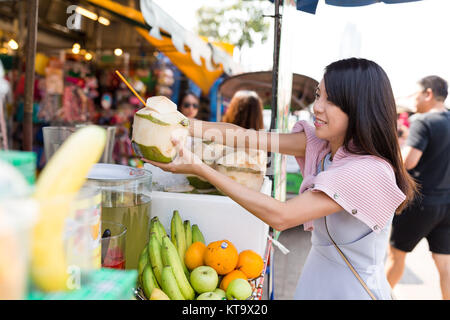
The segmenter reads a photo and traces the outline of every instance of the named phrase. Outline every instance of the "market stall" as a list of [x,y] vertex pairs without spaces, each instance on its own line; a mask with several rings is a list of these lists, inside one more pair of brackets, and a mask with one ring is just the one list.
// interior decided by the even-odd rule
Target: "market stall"
[[[117,127],[115,142],[118,156],[110,161],[126,165],[143,166],[131,154],[129,142],[126,136],[130,134],[130,118],[140,104],[114,75],[115,70],[120,69],[142,96],[166,95],[176,102],[182,90],[191,89],[208,98],[210,89],[223,74],[235,74],[239,68],[231,59],[233,47],[222,43],[210,43],[187,32],[162,10],[158,9],[157,15],[167,17],[157,25],[147,23],[141,11],[113,1],[81,1],[75,4],[69,2],[41,0],[38,7],[22,1],[5,5],[0,11],[3,20],[0,24],[0,36],[5,29],[7,39],[18,47],[1,48],[0,58],[7,63],[6,77],[14,92],[13,100],[5,115],[9,138],[10,148],[38,151],[38,170],[46,163],[43,150],[43,137],[41,128],[45,126],[74,126],[78,124],[89,123]],[[174,45],[173,39],[188,39],[186,50],[178,51],[179,46]],[[202,102],[202,114],[206,120],[210,117],[209,106]],[[177,28],[159,31],[167,23]],[[27,77],[20,71],[28,69]],[[25,46],[25,40],[35,42]],[[26,34],[24,25],[31,29]],[[157,29],[160,37],[154,37]],[[26,60],[34,63],[23,63],[27,54]],[[33,21],[32,12],[37,15]]]
[[[268,232],[269,227],[219,191],[198,184],[183,175],[162,174],[151,167],[141,169],[112,164],[98,163],[107,141],[105,129],[97,126],[86,126],[73,133],[57,150],[36,180],[28,182],[20,174],[25,171],[18,161],[22,154],[0,153],[1,178],[12,186],[9,191],[2,190],[0,201],[0,233],[9,249],[20,239],[22,248],[20,256],[9,256],[8,263],[12,266],[18,266],[17,277],[7,282],[14,290],[0,290],[3,299],[148,299],[155,300],[153,289],[161,289],[165,297],[172,299],[204,299],[202,295],[217,290],[229,299],[261,299],[265,273],[272,241]],[[260,171],[243,171],[238,157],[231,163],[225,161],[241,151],[219,147],[223,152],[208,164],[217,170],[226,165],[228,173],[246,185],[250,180],[241,178],[254,175],[252,187],[270,195],[271,183]],[[175,275],[158,281],[158,273],[151,274],[157,265],[152,259],[152,254],[159,257],[161,268],[170,267]],[[196,280],[196,268],[205,268],[217,278],[212,285],[201,277]],[[23,220],[13,228],[13,234],[4,233],[12,215]],[[167,281],[175,282],[182,294],[178,296],[168,287]],[[233,289],[235,277],[245,283],[244,289]],[[194,262],[199,253],[194,247],[203,245],[200,261]],[[200,146],[211,147],[210,142],[197,141]],[[219,296],[211,294],[208,299],[222,300]],[[152,240],[159,232],[161,239]],[[247,155],[259,159],[262,155]],[[114,286],[114,290],[104,290],[109,286]],[[20,209],[20,214],[9,209]],[[30,173],[34,178],[34,171],[31,167]],[[24,286],[30,280],[31,286]],[[202,157],[202,161],[212,160]]]
[[[9,188],[0,190],[0,235],[9,250],[22,246],[8,263],[18,272],[5,283],[9,287],[0,287],[0,296],[5,299],[121,299],[152,298],[149,289],[149,269],[139,264],[144,251],[151,244],[152,220],[157,217],[162,221],[162,227],[172,243],[177,241],[179,232],[172,229],[171,222],[175,210],[179,212],[183,220],[192,223],[191,235],[206,247],[218,241],[226,240],[228,248],[250,260],[237,269],[238,261],[231,268],[245,284],[248,295],[234,297],[260,299],[271,241],[268,237],[268,226],[260,222],[217,190],[193,187],[186,176],[184,182],[184,193],[178,189],[158,190],[148,168],[144,169],[128,161],[123,162],[111,155],[121,153],[114,147],[120,136],[116,135],[127,122],[129,131],[137,120],[130,119],[142,105],[140,101],[114,73],[120,70],[139,96],[169,96],[173,79],[169,79],[171,66],[143,37],[140,48],[129,48],[111,38],[111,32],[101,32],[101,37],[52,47],[37,41],[37,51],[34,60],[33,130],[42,127],[41,153],[4,152],[0,154],[0,164],[5,167],[0,174],[0,179],[8,182]],[[96,20],[82,20],[93,27],[85,30],[95,36],[95,29],[113,28],[122,33],[122,20],[116,20],[107,12],[99,11]],[[256,189],[269,194],[270,187],[262,172],[247,173],[257,178]],[[196,269],[191,265],[184,281],[195,289],[195,295],[184,295],[183,299],[197,298],[202,292],[188,277]],[[17,98],[25,95],[25,77],[12,82]],[[185,263],[183,254],[178,253],[175,260],[172,254],[168,263],[174,268]],[[219,210],[210,213],[204,209],[215,205],[235,217],[230,221]],[[221,271],[213,271],[219,274],[215,286],[226,289],[224,279],[227,274]],[[131,134],[126,130],[124,144],[129,148],[128,154],[134,154],[131,148]],[[178,298],[165,289],[161,281],[156,283],[171,299]],[[50,12],[55,9],[49,1],[41,1],[42,5]],[[253,273],[243,276],[243,270],[255,264]],[[217,162],[217,170],[228,170],[225,162]],[[101,24],[99,17],[109,20],[109,26]],[[251,226],[255,234],[243,235]],[[21,215],[10,209],[16,206],[20,209]],[[146,57],[135,58],[147,49]],[[201,263],[203,267],[215,270],[212,266]],[[223,74],[222,64],[216,74]],[[10,234],[3,232],[9,228],[14,231]],[[19,228],[14,219],[21,219]],[[8,75],[14,74],[14,70],[9,68]],[[183,60],[182,65],[189,65],[188,60]],[[206,70],[206,65],[194,68]],[[110,132],[111,127],[115,128],[116,134]],[[77,32],[66,30],[69,35]],[[44,156],[44,162],[36,160]],[[21,174],[28,176],[25,181]]]

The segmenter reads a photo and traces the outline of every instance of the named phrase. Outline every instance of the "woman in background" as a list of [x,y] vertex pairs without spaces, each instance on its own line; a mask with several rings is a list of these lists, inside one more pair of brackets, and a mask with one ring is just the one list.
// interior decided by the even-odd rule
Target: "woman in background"
[[235,93],[222,120],[223,122],[232,123],[243,128],[250,129],[259,130],[264,129],[263,116],[263,107],[262,102],[260,98],[257,93],[253,91],[242,90]]
[[185,92],[184,92],[180,99],[180,103],[178,106],[178,111],[180,112],[188,118],[191,119],[195,119],[198,113],[199,109],[199,98],[196,94],[191,91],[187,91]]

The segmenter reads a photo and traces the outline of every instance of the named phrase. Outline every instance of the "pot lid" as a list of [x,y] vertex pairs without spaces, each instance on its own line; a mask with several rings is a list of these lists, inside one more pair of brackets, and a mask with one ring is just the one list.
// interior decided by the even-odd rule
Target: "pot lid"
[[122,165],[102,163],[98,163],[93,165],[93,166],[89,172],[87,178],[91,180],[120,181],[129,180],[148,179],[152,173],[146,170]]

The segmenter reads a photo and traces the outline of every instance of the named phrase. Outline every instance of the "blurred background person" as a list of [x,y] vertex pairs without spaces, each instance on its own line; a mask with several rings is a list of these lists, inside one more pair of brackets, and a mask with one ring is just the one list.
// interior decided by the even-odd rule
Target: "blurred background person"
[[222,120],[223,122],[232,123],[239,126],[244,128],[249,129],[259,130],[264,129],[263,116],[263,106],[262,101],[255,91],[240,90],[236,92],[231,100],[227,110]]
[[440,276],[440,283],[443,299],[450,299],[450,113],[444,103],[448,93],[448,83],[443,79],[437,76],[429,76],[419,80],[417,90],[414,95],[416,110],[416,114],[410,124],[409,131],[405,124],[402,128],[406,141],[402,151],[402,157],[406,168],[419,185],[421,194],[414,202],[399,215],[394,216],[386,266],[387,278],[393,289],[401,278],[405,267],[405,260],[407,253],[412,251],[423,238],[427,239],[432,256]]
[[398,130],[397,129],[399,144],[401,148],[403,148],[405,144],[406,140],[406,136],[404,133],[408,131],[410,126],[409,117],[409,113],[407,112],[402,112],[398,114],[397,126]]
[[180,102],[178,106],[178,111],[185,115],[188,118],[192,119],[196,118],[199,110],[200,100],[198,96],[194,93],[191,91],[185,91],[180,98]]

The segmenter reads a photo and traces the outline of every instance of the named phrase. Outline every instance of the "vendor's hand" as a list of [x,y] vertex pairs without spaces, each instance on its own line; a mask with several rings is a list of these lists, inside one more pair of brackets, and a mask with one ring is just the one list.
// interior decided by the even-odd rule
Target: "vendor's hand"
[[168,171],[173,173],[192,174],[199,174],[203,163],[198,157],[189,150],[185,148],[185,146],[180,143],[178,139],[172,137],[172,142],[175,147],[177,151],[177,157],[173,161],[169,163],[165,163],[157,162],[141,158],[142,161],[149,163],[160,168],[165,171]]

